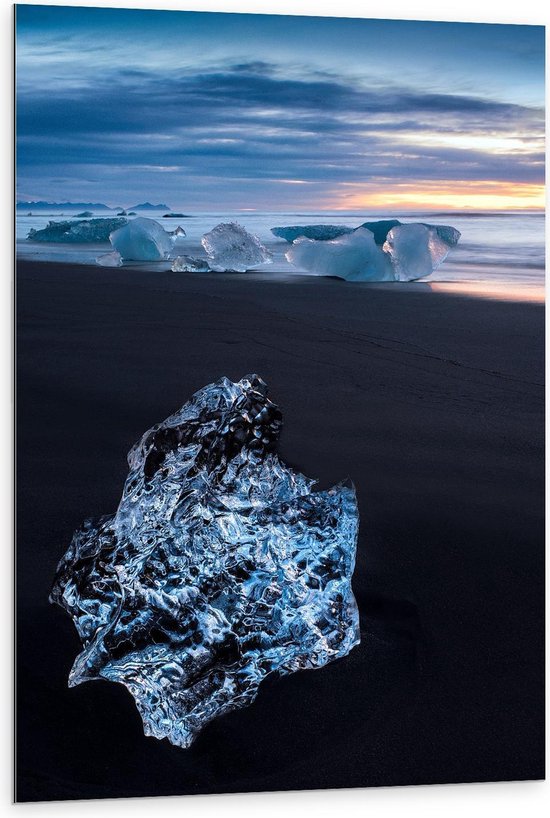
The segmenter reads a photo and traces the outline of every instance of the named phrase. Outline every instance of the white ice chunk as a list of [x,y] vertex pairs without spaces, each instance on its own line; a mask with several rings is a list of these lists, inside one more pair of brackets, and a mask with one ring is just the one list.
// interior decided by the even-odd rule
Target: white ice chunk
[[138,217],[123,227],[111,233],[110,238],[111,244],[124,260],[156,261],[168,258],[178,235],[186,235],[181,227],[170,233],[166,231],[155,220],[143,217]]
[[297,239],[286,254],[287,260],[300,269],[310,271],[322,276],[335,276],[351,281],[393,281],[394,277],[389,256],[376,245],[373,233],[365,228],[359,228],[353,232],[328,241],[320,241],[304,238]]
[[207,254],[210,267],[213,271],[222,272],[227,271],[244,272],[259,264],[271,263],[272,255],[260,241],[258,237],[248,232],[236,222],[230,223],[220,223],[202,237],[201,242]]
[[96,258],[96,263],[101,266],[112,267],[118,267],[122,265],[122,258],[119,252],[115,250],[109,253],[100,256]]
[[202,258],[196,258],[184,255],[182,256],[177,256],[174,260],[171,267],[171,272],[210,272],[212,271],[207,260]]
[[457,243],[460,233],[453,228],[430,226],[422,224],[402,224],[390,230],[382,249],[391,257],[395,280],[400,281],[412,281],[430,275],[444,260],[452,247]]

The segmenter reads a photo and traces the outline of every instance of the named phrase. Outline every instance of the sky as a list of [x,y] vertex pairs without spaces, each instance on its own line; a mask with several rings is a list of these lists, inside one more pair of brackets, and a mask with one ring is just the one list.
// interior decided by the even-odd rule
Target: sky
[[98,202],[126,207],[145,201],[161,202],[186,212],[243,210],[309,212],[324,210],[512,209],[544,207],[544,27],[530,26],[348,19],[47,6],[16,5],[17,193],[19,200]]

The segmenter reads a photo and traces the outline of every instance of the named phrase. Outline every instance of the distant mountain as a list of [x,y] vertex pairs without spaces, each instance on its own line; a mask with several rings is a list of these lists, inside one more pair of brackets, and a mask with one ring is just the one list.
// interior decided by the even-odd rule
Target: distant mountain
[[87,210],[92,211],[102,210],[111,211],[111,208],[102,203],[77,202],[79,203],[67,202],[60,203],[41,201],[18,201],[16,206],[18,210],[23,209],[30,211],[57,210],[68,211],[83,211]]
[[154,205],[148,202],[136,205],[127,209],[135,211],[144,210],[162,210],[166,211],[171,209],[165,204],[160,204]]

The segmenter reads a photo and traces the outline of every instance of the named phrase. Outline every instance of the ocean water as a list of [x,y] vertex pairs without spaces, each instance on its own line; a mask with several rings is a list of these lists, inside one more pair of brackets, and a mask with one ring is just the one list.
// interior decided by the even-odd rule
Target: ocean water
[[[289,245],[271,234],[270,227],[298,224],[341,224],[355,227],[364,222],[385,218],[399,218],[402,223],[420,221],[436,224],[450,224],[461,232],[461,239],[438,270],[421,282],[433,284],[433,289],[446,289],[513,298],[542,298],[544,293],[545,259],[545,216],[540,213],[409,213],[405,214],[324,212],[318,213],[262,213],[254,211],[231,213],[224,212],[198,213],[186,218],[163,218],[159,211],[141,211],[138,215],[156,219],[166,230],[174,230],[179,224],[186,230],[186,237],[178,240],[173,254],[204,255],[199,239],[219,222],[236,221],[259,238],[273,252],[273,265],[258,267],[274,274],[296,272],[283,256]],[[61,244],[34,242],[27,239],[30,228],[41,229],[51,220],[74,219],[75,215],[53,211],[31,215],[18,213],[16,222],[17,254],[19,258],[94,264],[97,256],[110,251],[110,244]],[[169,270],[168,262],[143,265],[150,269]],[[115,213],[97,212],[94,216],[111,216]],[[130,266],[139,266],[133,261]]]

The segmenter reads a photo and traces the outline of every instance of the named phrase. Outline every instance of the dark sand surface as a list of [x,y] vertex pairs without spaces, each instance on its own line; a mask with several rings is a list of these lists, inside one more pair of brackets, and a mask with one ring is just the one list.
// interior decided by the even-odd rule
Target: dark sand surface
[[[335,280],[261,275],[187,275],[20,262],[18,272],[18,691],[18,799],[36,800],[541,778],[544,774],[543,697],[543,311],[540,305],[472,299],[426,291],[421,285],[380,289]],[[79,644],[70,619],[46,601],[56,564],[83,518],[114,512],[126,477],[126,451],[145,430],[177,409],[194,391],[225,374],[235,380],[252,371],[262,375],[284,415],[281,456],[326,486],[350,475],[357,487],[361,521],[354,589],[361,614],[362,644],[327,668],[266,681],[255,704],[211,723],[187,752],[145,736],[132,698],[121,685],[97,681],[68,690],[67,676]]]

